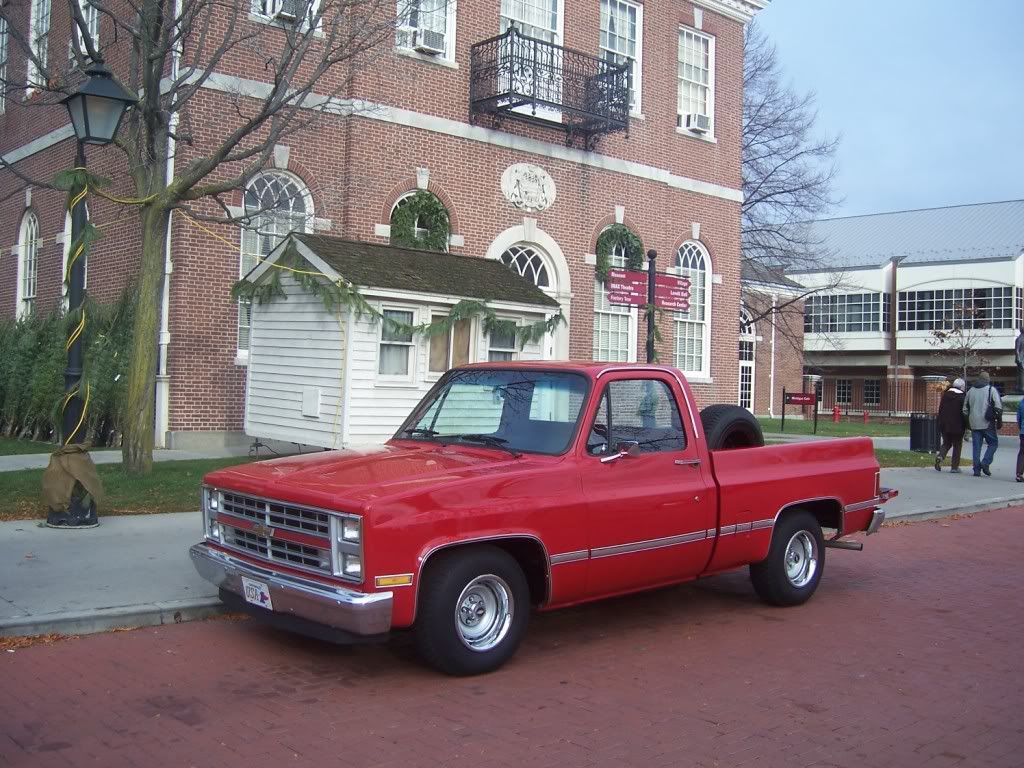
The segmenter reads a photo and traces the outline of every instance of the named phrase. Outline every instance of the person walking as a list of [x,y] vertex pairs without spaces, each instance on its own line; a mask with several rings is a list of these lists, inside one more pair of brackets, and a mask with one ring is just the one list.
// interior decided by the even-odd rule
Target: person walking
[[1018,452],[1016,463],[1016,482],[1024,482],[1024,398],[1022,398],[1018,405],[1017,412],[1017,416],[1020,434],[1020,446]]
[[[959,473],[960,458],[965,428],[963,409],[966,385],[962,378],[957,378],[943,394],[938,408],[937,421],[942,440],[940,450],[936,455],[934,464],[936,471],[941,471],[942,463],[950,449],[952,450],[950,473]],[[1022,438],[1022,450],[1024,450],[1024,438]]]
[[[993,388],[987,371],[982,371],[972,387],[965,395],[962,412],[968,421],[968,426],[972,431],[973,465],[973,473],[976,478],[982,474],[991,476],[990,466],[998,445],[997,426],[1002,406],[998,391]],[[985,455],[981,455],[982,444],[986,445]]]

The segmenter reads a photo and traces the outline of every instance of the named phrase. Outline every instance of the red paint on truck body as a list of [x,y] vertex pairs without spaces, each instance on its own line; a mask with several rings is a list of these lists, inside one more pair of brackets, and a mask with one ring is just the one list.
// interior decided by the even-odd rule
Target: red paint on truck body
[[[775,519],[784,509],[809,501],[834,514],[841,536],[867,529],[877,497],[877,464],[870,439],[857,438],[708,452],[694,398],[683,375],[675,369],[657,366],[585,363],[494,363],[466,367],[571,372],[585,376],[590,384],[578,429],[566,453],[558,456],[524,454],[518,457],[491,447],[395,438],[377,449],[331,451],[246,464],[209,473],[204,480],[207,486],[322,509],[363,516],[364,576],[361,585],[274,565],[276,569],[316,581],[373,592],[375,576],[413,573],[412,586],[378,590],[394,592],[392,627],[412,626],[423,567],[432,554],[448,546],[481,541],[512,541],[521,548],[532,547],[546,573],[541,609],[550,609],[692,579],[760,561],[767,555]],[[686,435],[686,449],[643,454],[606,463],[586,452],[586,438],[607,382],[624,379],[652,379],[666,383],[678,405]]]

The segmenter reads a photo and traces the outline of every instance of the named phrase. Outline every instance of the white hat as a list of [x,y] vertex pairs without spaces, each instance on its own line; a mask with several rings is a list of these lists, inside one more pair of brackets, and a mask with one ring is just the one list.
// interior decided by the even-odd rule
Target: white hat
[[956,378],[953,382],[952,387],[963,390],[966,385],[964,379],[960,378]]

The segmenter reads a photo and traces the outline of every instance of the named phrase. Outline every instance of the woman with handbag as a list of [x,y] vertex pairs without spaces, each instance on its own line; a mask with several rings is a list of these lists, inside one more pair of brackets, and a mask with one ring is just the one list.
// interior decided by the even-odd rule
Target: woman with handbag
[[[998,445],[998,428],[1001,424],[1002,404],[998,391],[992,387],[988,371],[982,371],[964,400],[963,413],[968,421],[968,426],[972,431],[973,463],[973,473],[975,477],[982,475],[991,476],[990,466]],[[980,454],[983,442],[986,446],[984,457]]]

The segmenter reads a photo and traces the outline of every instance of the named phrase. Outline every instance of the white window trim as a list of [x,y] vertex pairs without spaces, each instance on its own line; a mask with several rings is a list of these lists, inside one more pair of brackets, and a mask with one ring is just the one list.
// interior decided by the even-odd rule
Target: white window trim
[[[100,45],[100,37],[101,15],[88,0],[77,0],[84,19],[88,22],[90,21],[88,9],[92,8],[95,14],[90,25],[89,34],[94,47],[99,51]],[[72,16],[71,21],[73,35],[69,40],[69,61],[74,59],[74,42],[76,37],[79,49],[83,57],[88,58],[81,30],[75,19]]]
[[[490,362],[490,355],[492,351],[499,352],[512,352],[512,357],[509,362],[519,360],[521,350],[518,343],[518,335],[513,341],[512,347],[502,347],[492,345],[491,336],[488,332],[486,335],[487,347],[487,358],[486,362]],[[519,327],[521,318],[512,316],[505,316],[497,315],[498,320],[514,322],[517,328]]]
[[635,78],[633,84],[633,90],[635,94],[635,102],[630,109],[630,117],[637,119],[645,119],[642,110],[642,93],[643,45],[643,6],[629,0],[617,0],[632,7],[637,11],[637,29]]
[[[714,272],[710,253],[706,246],[699,240],[690,239],[683,242],[680,248],[689,243],[697,245],[701,250],[705,265],[705,288],[704,327],[705,331],[702,341],[702,369],[694,371],[688,371],[681,368],[691,383],[712,383],[710,370],[711,342],[713,310],[713,276]],[[678,318],[677,313],[673,313],[673,322],[689,322],[690,318]],[[674,262],[671,271],[677,274],[683,274]],[[677,260],[678,248],[673,254],[673,261]],[[673,362],[678,367],[678,361],[673,353]],[[674,347],[677,342],[674,338]]]
[[[52,24],[52,9],[51,0],[31,0],[30,5],[28,36],[29,49],[36,58],[41,58],[45,66],[49,67],[49,35]],[[46,83],[40,82],[43,75],[30,56],[26,56],[26,97],[31,96],[35,91],[44,87]],[[47,24],[45,32],[42,34],[44,50],[36,50],[38,16],[43,5],[47,10]]]
[[[7,71],[9,51],[9,37],[7,19],[0,19],[0,83],[7,83]],[[6,106],[6,96],[2,89],[0,89],[0,114],[4,114]]]
[[[421,53],[409,47],[400,45],[398,41],[398,35],[397,30],[394,48],[396,53],[416,60],[441,65],[458,70],[458,65],[455,61],[456,50],[457,10],[457,0],[448,0],[446,7],[445,36],[445,53],[439,56],[434,56]],[[401,14],[406,0],[397,0],[399,16]]]
[[[677,126],[677,133],[711,142],[716,144],[715,133],[716,124],[715,113],[716,54],[716,37],[705,32],[685,25],[679,25],[679,32],[685,31],[708,40],[709,44],[709,52],[708,115],[710,126],[708,132],[704,134],[687,129],[683,126]],[[681,111],[677,92],[677,115],[684,115]],[[678,53],[677,55],[677,67],[678,65]]]
[[[593,307],[593,323],[599,314],[614,314],[618,316],[628,316],[627,333],[627,362],[633,363],[637,362],[638,307],[632,305],[627,313],[612,313]],[[595,298],[598,292],[604,287],[600,280],[595,276],[594,284]],[[595,361],[599,360],[592,338],[592,356]],[[600,361],[604,362],[619,362],[617,361]]]
[[747,365],[750,369],[750,405],[749,412],[754,413],[756,401],[756,361],[758,337],[756,331],[756,327],[752,320],[752,316],[746,307],[741,307],[741,321],[744,316],[749,319],[750,331],[745,333],[741,330],[738,336],[737,344],[748,341],[752,345],[751,349],[752,355],[750,361],[739,360],[738,387],[738,398],[737,403],[741,405],[742,393],[742,368]]
[[[565,0],[557,0],[556,9],[557,14],[556,27],[553,31],[555,38],[552,44],[560,46],[563,45],[564,35],[564,28],[565,10],[564,6]],[[504,16],[501,10],[501,6],[499,3],[499,24],[502,16]]]
[[[454,323],[448,332],[449,341],[448,368],[444,372],[431,371],[430,366],[430,344],[433,337],[426,337],[424,347],[425,369],[425,380],[433,382],[439,379],[453,367],[452,359],[453,355],[453,350],[452,346],[454,330]],[[467,364],[477,362],[477,343],[480,326],[476,319],[470,317],[470,333],[468,359]],[[450,314],[451,307],[442,308],[430,307],[426,313],[431,323],[435,315],[442,317]]]
[[[38,270],[41,240],[39,218],[30,208],[23,214],[19,230],[17,267],[16,272],[16,294],[15,315],[18,320],[31,316],[32,312],[26,311],[25,300],[30,297],[34,303],[38,295]],[[24,290],[25,271],[29,240],[27,233],[29,220],[35,220],[34,259],[33,263],[35,291],[31,297],[27,296]]]
[[[307,233],[312,231],[315,220],[315,211],[311,191],[303,179],[295,174],[283,169],[269,169],[254,176],[242,191],[242,205],[239,213],[245,216],[245,196],[249,188],[259,176],[264,174],[281,175],[290,177],[300,189],[307,212],[304,222],[303,231]],[[235,328],[236,334],[236,354],[234,362],[235,366],[247,366],[249,361],[249,348],[243,349],[238,347],[238,332],[240,328],[240,314],[236,314]],[[239,278],[245,277],[242,271],[242,260],[244,256],[245,235],[244,228],[239,229]],[[240,313],[243,300],[238,300],[235,304],[237,312]],[[249,333],[251,346],[252,323],[250,315]]]
[[[248,20],[284,29],[291,25],[293,22],[282,21],[278,21],[271,15],[267,15],[262,12],[260,0],[251,0],[249,16]],[[321,4],[321,0],[312,0],[309,11],[313,16],[317,13]],[[317,27],[314,31],[314,35],[319,36],[323,36],[322,23],[318,23]],[[308,29],[308,23],[305,19],[299,26],[299,29],[303,31]],[[276,0],[276,4],[280,4],[281,0]],[[304,0],[297,0],[297,2],[304,2]]]
[[[414,333],[410,342],[390,342],[383,339],[384,324],[383,317],[385,311],[393,311],[411,313],[413,325],[422,322],[420,318],[421,307],[414,305],[386,302],[377,304],[377,309],[380,313],[380,319],[376,323],[377,328],[376,341],[376,353],[374,359],[374,374],[377,385],[382,386],[407,387],[415,386],[418,379],[419,353],[420,344]],[[382,344],[391,344],[408,346],[408,375],[392,375],[380,373],[380,352]]]

